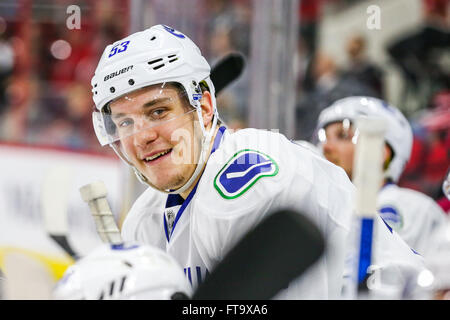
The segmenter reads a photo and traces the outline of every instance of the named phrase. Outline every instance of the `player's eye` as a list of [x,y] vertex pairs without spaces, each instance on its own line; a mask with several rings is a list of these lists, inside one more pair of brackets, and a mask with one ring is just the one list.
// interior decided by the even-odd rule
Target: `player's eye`
[[341,140],[348,140],[352,138],[353,134],[351,130],[340,130],[337,134],[337,138]]
[[339,139],[346,139],[348,136],[347,132],[343,131],[340,131],[337,136],[338,136]]
[[153,109],[148,113],[148,117],[153,120],[159,120],[164,118],[167,116],[168,112],[167,108],[160,107],[160,108]]
[[124,129],[129,127],[133,124],[133,120],[128,118],[121,120],[118,122],[118,127]]

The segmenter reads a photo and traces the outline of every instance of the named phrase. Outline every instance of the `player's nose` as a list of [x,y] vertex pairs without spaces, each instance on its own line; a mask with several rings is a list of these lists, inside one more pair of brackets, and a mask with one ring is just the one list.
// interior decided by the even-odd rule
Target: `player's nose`
[[145,121],[140,121],[135,124],[134,143],[134,145],[138,147],[143,148],[157,139],[158,135],[157,130]]
[[335,149],[335,143],[332,141],[328,139],[327,140],[323,142],[322,146],[323,150],[323,154],[326,156],[333,153]]

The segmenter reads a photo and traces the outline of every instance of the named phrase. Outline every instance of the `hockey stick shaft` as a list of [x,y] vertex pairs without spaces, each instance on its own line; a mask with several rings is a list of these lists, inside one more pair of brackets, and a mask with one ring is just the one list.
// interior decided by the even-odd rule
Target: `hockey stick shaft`
[[97,231],[103,242],[118,244],[123,242],[120,232],[107,200],[107,189],[103,182],[97,181],[80,188],[80,193],[83,200],[88,203],[92,215],[94,219]]
[[355,206],[356,214],[360,226],[359,243],[359,253],[357,271],[357,275],[358,293],[367,289],[366,284],[368,273],[368,269],[372,263],[372,256],[374,228],[374,219],[377,214],[376,207],[377,195],[383,179],[382,166],[385,125],[385,122],[379,118],[370,118],[364,117],[356,120],[356,128],[359,134],[355,150],[353,173],[353,182],[356,188]]

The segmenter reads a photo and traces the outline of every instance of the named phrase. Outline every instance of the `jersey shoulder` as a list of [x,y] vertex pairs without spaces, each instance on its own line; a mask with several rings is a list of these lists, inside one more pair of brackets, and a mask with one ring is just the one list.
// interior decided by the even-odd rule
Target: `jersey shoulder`
[[[279,133],[254,129],[244,129],[234,133],[225,131],[220,145],[209,158],[195,195],[191,202],[191,225],[196,245],[204,256],[213,260],[223,256],[224,252],[246,232],[267,216],[279,210],[290,208],[311,217],[324,232],[333,229],[347,233],[351,212],[351,183],[342,170],[316,155],[311,150],[295,144]],[[337,223],[331,223],[330,218]]]
[[382,206],[390,203],[395,204],[406,207],[410,210],[421,210],[425,208],[440,209],[437,203],[432,198],[425,194],[421,192],[412,189],[401,187],[397,185],[393,184],[389,184],[384,187],[380,190],[378,198],[379,206]]
[[243,129],[236,132],[227,129],[222,138],[220,145],[209,158],[198,187],[198,192],[205,206],[212,206],[210,215],[216,213],[221,216],[226,213],[230,215],[253,209],[259,205],[254,199],[268,199],[276,196],[279,192],[277,186],[285,183],[286,179],[284,173],[287,169],[287,164],[285,160],[280,158],[279,150],[282,144],[282,138],[269,132],[253,129]]
[[[236,132],[225,132],[220,147],[210,156],[198,190],[203,196],[202,204],[216,205],[212,207],[221,207],[222,214],[230,215],[260,208],[270,208],[297,203],[305,196],[313,194],[317,201],[326,204],[328,200],[329,191],[328,186],[335,185],[331,189],[352,192],[353,186],[343,170],[335,166],[312,151],[289,140],[282,134],[265,130],[253,129],[243,129]],[[322,185],[324,190],[318,190],[318,184]]]
[[396,230],[400,232],[406,224],[410,226],[406,228],[411,228],[416,225],[422,225],[422,228],[430,224],[434,221],[437,223],[444,223],[445,217],[445,213],[433,199],[427,195],[411,189],[400,187],[394,184],[390,184],[382,188],[379,193],[377,200],[378,211],[383,219]]

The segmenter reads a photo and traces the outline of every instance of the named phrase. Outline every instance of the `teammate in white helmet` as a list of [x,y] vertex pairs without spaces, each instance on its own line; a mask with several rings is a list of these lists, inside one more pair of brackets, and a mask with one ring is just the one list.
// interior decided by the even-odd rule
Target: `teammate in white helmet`
[[188,299],[192,296],[192,288],[185,276],[182,268],[170,255],[158,248],[148,245],[142,245],[135,243],[126,243],[117,245],[103,244],[68,268],[61,279],[57,282],[53,292],[53,299],[58,300],[165,300]]
[[319,117],[317,131],[318,145],[327,159],[345,170],[350,179],[352,180],[353,160],[357,135],[352,124],[358,116],[371,116],[384,118],[387,123],[387,129],[385,135],[384,160],[384,179],[378,195],[377,204],[379,213],[385,222],[397,232],[415,250],[424,256],[433,248],[432,243],[443,237],[442,229],[446,220],[445,214],[433,199],[422,193],[409,189],[400,187],[396,184],[411,154],[413,137],[412,130],[407,120],[398,109],[381,100],[370,97],[355,96],[342,99],[335,102],[330,106],[322,111]]
[[[278,297],[287,298],[339,299],[346,254],[350,251],[348,237],[351,224],[354,188],[344,171],[302,146],[294,144],[281,134],[255,129],[243,129],[233,134],[219,121],[213,84],[209,78],[210,68],[197,46],[185,34],[164,25],[158,25],[129,36],[107,47],[101,58],[92,81],[95,105],[94,122],[96,133],[102,145],[110,145],[122,159],[134,169],[139,179],[150,186],[136,201],[123,223],[122,234],[124,239],[155,245],[172,255],[184,269],[186,276],[195,288],[243,235],[270,213],[283,208],[291,208],[303,212],[316,223],[325,236],[328,250],[323,258],[302,277],[289,285]],[[411,254],[408,248],[403,254]],[[403,246],[396,242],[393,246]]]
[[446,199],[450,200],[450,168],[449,168],[446,175],[445,179],[443,183],[442,188],[444,195],[448,198]]

